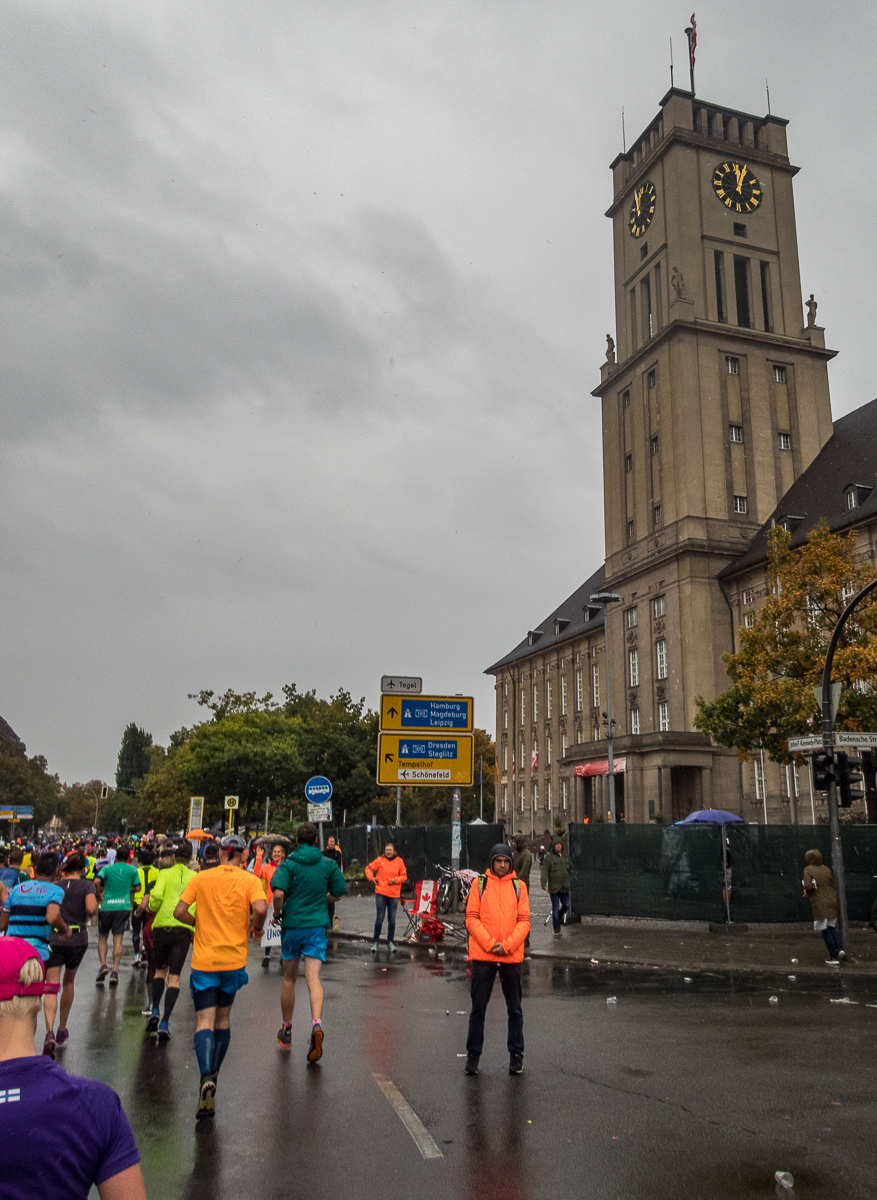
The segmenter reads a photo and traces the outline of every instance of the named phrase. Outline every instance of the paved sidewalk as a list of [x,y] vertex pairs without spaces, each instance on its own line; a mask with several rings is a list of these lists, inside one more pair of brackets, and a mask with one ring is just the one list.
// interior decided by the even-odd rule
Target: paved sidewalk
[[[847,961],[839,969],[825,964],[825,946],[821,935],[806,925],[763,926],[749,925],[747,933],[710,933],[707,923],[655,921],[646,919],[586,918],[564,928],[560,938],[554,938],[550,920],[544,924],[550,912],[549,898],[540,890],[531,895],[532,916],[531,957],[564,960],[596,960],[602,965],[610,964],[643,967],[665,967],[682,971],[711,970],[836,974],[840,972],[862,976],[877,976],[877,935],[868,926],[854,926],[850,932]],[[375,908],[373,897],[350,897],[337,904],[341,937],[372,940]],[[465,953],[466,941],[446,940],[439,949],[447,953]],[[407,920],[399,908],[396,933],[398,943],[402,946]],[[462,925],[461,914],[445,919]]]

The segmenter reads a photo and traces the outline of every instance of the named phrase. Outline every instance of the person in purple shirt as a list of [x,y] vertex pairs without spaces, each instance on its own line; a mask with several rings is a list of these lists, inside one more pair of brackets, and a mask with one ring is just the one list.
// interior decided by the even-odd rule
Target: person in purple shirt
[[0,1200],[87,1200],[91,1187],[96,1184],[101,1200],[145,1200],[146,1196],[140,1165],[140,1157],[126,1116],[116,1093],[103,1083],[68,1074],[49,1057],[37,1054],[34,1038],[43,995],[59,986],[45,983],[45,966],[31,944],[23,939],[10,936],[0,938],[0,1161]]

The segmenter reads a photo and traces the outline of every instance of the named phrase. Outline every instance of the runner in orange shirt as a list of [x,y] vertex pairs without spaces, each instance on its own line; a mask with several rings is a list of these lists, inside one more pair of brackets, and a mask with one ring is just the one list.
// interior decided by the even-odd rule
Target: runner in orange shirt
[[[246,844],[238,835],[230,835],[220,842],[220,866],[212,870],[199,872],[184,888],[173,914],[175,920],[195,926],[195,935],[190,976],[190,988],[196,1012],[195,1050],[200,1070],[200,1086],[197,1119],[214,1117],[217,1076],[230,1044],[230,1010],[237,992],[248,983],[246,968],[248,939],[260,940],[267,913],[267,902],[261,881],[242,869]],[[188,911],[194,903],[195,913]]]

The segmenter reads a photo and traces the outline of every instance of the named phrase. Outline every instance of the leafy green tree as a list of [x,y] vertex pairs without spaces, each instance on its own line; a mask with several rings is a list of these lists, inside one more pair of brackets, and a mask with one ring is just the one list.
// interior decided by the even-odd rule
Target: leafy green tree
[[[809,534],[805,546],[792,550],[790,534],[779,526],[768,534],[767,597],[750,628],[739,629],[739,651],[722,656],[731,686],[710,701],[697,697],[694,725],[722,745],[735,747],[742,762],[753,750],[763,748],[776,763],[791,763],[787,738],[820,731],[820,713],[812,689],[820,683],[829,639],[849,599],[875,578],[874,568],[856,558],[855,534],[835,535],[822,524]],[[844,683],[836,725],[842,730],[874,729],[877,718],[877,599],[872,595],[860,606],[845,627],[833,661],[832,679]]]
[[105,828],[102,822],[103,808],[106,802],[101,800],[101,794],[104,784],[102,780],[94,779],[84,783],[77,782],[65,788],[59,805],[58,816],[64,821],[71,832],[78,832],[84,830],[92,830],[97,819],[97,829]]
[[24,825],[26,831],[48,822],[60,807],[60,786],[57,777],[49,774],[47,760],[39,754],[28,758],[22,746],[0,739],[0,801],[5,805],[34,806],[34,825]]
[[115,777],[117,789],[131,789],[135,781],[148,774],[150,763],[148,751],[153,742],[152,735],[131,722],[124,731],[119,753]]

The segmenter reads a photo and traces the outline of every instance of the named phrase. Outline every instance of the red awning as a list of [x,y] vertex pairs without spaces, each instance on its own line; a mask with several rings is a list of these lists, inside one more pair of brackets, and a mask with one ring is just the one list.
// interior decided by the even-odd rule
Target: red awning
[[[602,775],[608,775],[608,760],[604,760],[575,766],[575,775],[582,777]],[[626,758],[614,759],[614,773],[619,774],[624,773],[626,769]]]

